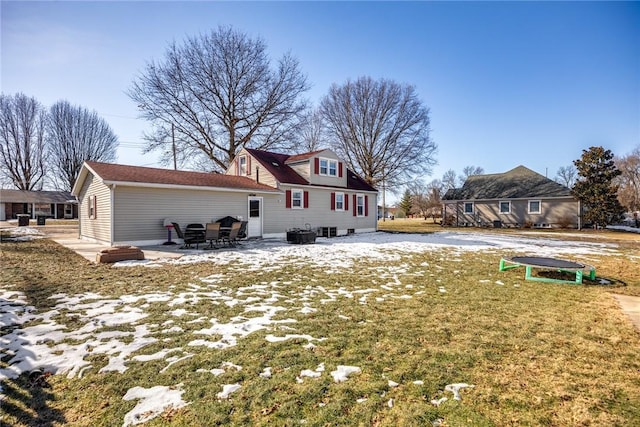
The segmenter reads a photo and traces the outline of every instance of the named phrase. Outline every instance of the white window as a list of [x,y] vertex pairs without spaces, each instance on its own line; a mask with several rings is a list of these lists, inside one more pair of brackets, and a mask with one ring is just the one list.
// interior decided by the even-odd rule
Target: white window
[[238,160],[238,175],[243,176],[247,175],[247,160],[246,156],[240,156]]
[[338,161],[334,160],[320,158],[319,163],[319,175],[337,176]]
[[532,200],[528,202],[528,213],[531,214],[540,214],[541,212],[541,201],[539,200]]
[[35,203],[35,215],[41,215],[50,216],[51,214],[51,205],[46,203]]
[[335,161],[329,161],[329,175],[334,177],[337,176],[337,162]]
[[356,212],[358,217],[361,217],[365,216],[365,199],[364,195],[360,194],[359,193],[356,197]]
[[473,214],[474,212],[474,203],[472,202],[465,202],[464,205],[464,213],[467,214]]
[[335,210],[339,210],[340,211],[344,210],[344,193],[336,193],[335,196]]
[[500,214],[507,214],[511,213],[511,202],[509,201],[500,201],[499,204],[499,210]]
[[96,206],[97,208],[96,196],[89,196],[89,198],[88,215],[90,219],[95,219],[96,217]]
[[291,191],[292,202],[291,204],[292,208],[297,209],[302,209],[303,207],[303,194],[304,196],[303,190],[302,190],[295,189]]

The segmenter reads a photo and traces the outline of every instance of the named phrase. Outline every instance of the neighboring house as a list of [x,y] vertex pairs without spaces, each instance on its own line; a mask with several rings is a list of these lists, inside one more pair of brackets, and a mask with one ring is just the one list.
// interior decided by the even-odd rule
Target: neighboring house
[[16,219],[18,214],[27,214],[33,219],[39,216],[58,219],[72,219],[78,216],[77,202],[74,196],[70,192],[62,191],[28,191],[8,189],[0,189],[0,220],[5,221],[5,220]]
[[92,162],[85,162],[73,189],[79,200],[79,234],[81,238],[114,245],[121,244],[149,245],[167,241],[166,220],[177,222],[184,228],[189,223],[208,223],[226,216],[248,221],[247,233],[249,237],[286,237],[286,231],[293,228],[334,229],[336,234],[376,230],[375,210],[377,199],[377,191],[344,167],[342,162],[331,152],[326,150],[294,156],[290,156],[256,150],[242,149],[225,174],[182,171]]
[[553,227],[580,227],[579,218],[580,202],[571,195],[570,189],[523,166],[519,166],[509,171],[498,174],[476,175],[468,177],[462,188],[449,190],[442,199],[445,224],[459,226]]
[[[384,217],[387,218],[397,217],[397,213],[398,209],[397,207],[389,206],[388,206],[384,208]],[[383,208],[380,204],[377,208],[378,216],[379,220],[383,218]]]

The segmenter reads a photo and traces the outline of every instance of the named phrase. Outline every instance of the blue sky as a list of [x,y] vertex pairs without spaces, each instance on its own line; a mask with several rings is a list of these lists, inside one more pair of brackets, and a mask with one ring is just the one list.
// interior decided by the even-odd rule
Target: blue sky
[[155,155],[141,155],[141,134],[148,126],[125,93],[147,61],[161,59],[168,44],[227,24],[264,40],[273,59],[288,51],[297,57],[313,88],[306,95],[316,105],[332,84],[366,75],[414,85],[420,97],[430,109],[432,136],[438,146],[437,164],[428,180],[439,178],[450,168],[459,173],[465,165],[482,166],[487,173],[503,172],[521,164],[552,178],[561,166],[569,165],[590,145],[601,145],[622,156],[640,145],[640,2],[185,2],[1,2],[1,85],[3,94],[22,92],[49,106],[61,98],[97,111],[109,123],[121,141],[118,163],[158,166]]

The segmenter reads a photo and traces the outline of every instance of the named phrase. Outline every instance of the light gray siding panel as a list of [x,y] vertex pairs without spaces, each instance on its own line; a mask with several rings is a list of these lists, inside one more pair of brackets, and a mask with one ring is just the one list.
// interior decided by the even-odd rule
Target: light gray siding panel
[[[309,159],[306,165],[306,173],[305,178],[312,184],[324,186],[328,186],[347,187],[347,171],[346,166],[339,157],[329,150],[326,150]],[[338,163],[336,172],[336,176],[322,175],[315,173],[315,158],[322,159],[334,160]],[[339,175],[339,164],[342,163],[343,174],[341,178]]]
[[[91,239],[110,244],[111,242],[111,232],[110,228],[111,220],[111,196],[109,187],[104,184],[92,174],[88,174],[78,198],[79,202],[79,233],[80,237]],[[91,196],[96,196],[96,214],[95,218],[89,218],[89,201]]]
[[[251,179],[263,184],[277,188],[278,184],[276,180],[272,174],[266,169],[254,158],[247,153],[243,151],[241,153],[247,156],[250,160],[250,173],[246,176]],[[237,175],[237,156],[225,173],[227,175]]]
[[[115,192],[115,204],[116,208],[114,215],[116,225],[115,236],[115,242],[124,242],[166,239],[167,232],[163,225],[164,219],[168,218],[177,223],[183,228],[190,223],[198,223],[205,224],[226,216],[237,217],[247,221],[248,211],[248,193],[225,192],[201,190],[146,188],[119,186]],[[265,195],[265,200],[276,196]]]
[[[501,221],[502,225],[515,227],[530,226],[542,226],[557,227],[567,225],[574,227],[578,227],[578,202],[572,198],[562,199],[555,199],[533,198],[534,199],[474,201],[474,214],[467,214],[463,213],[464,202],[460,201],[456,203],[446,202],[447,214],[453,214],[457,211],[457,225],[490,225],[495,221]],[[529,200],[539,200],[541,205],[541,212],[538,214],[528,213],[528,207]],[[511,201],[511,213],[499,213],[499,201]]]
[[288,164],[293,170],[309,182],[311,179],[311,170],[312,166],[313,158],[312,159],[301,162],[296,163]]
[[264,234],[281,234],[292,228],[307,228],[316,229],[320,227],[337,227],[339,234],[346,234],[348,229],[361,230],[375,230],[377,225],[377,193],[365,193],[368,197],[368,217],[353,217],[353,192],[347,192],[349,199],[349,209],[345,211],[331,211],[331,193],[336,191],[331,189],[323,189],[292,187],[283,187],[283,190],[297,188],[309,192],[309,209],[298,209],[286,208],[285,193],[276,198],[265,199]]

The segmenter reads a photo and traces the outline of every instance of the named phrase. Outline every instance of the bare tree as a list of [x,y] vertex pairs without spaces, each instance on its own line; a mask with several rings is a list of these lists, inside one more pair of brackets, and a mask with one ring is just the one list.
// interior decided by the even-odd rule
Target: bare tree
[[418,179],[407,186],[408,190],[411,194],[412,199],[412,213],[423,216],[425,220],[430,216],[435,221],[441,216],[442,204],[441,196],[442,196],[444,189],[444,184],[439,180],[436,179],[426,184]]
[[73,106],[67,101],[58,101],[49,110],[47,137],[51,163],[52,173],[50,177],[56,187],[62,190],[71,191],[84,161],[114,162],[116,158],[117,138],[106,121],[98,116],[97,112],[89,110],[80,106]]
[[0,161],[2,166],[0,173],[4,179],[11,183],[16,188],[22,190],[39,190],[43,187],[46,170],[46,157],[45,132],[46,112],[40,103],[34,98],[28,97],[21,93],[14,95],[0,95]]
[[576,181],[577,175],[576,169],[572,164],[567,166],[563,166],[558,169],[555,179],[555,181],[569,188],[573,187]]
[[629,154],[620,158],[615,158],[615,164],[622,174],[614,180],[619,187],[617,194],[621,204],[629,211],[636,211],[640,210],[640,145]]
[[298,61],[288,54],[279,59],[277,67],[272,68],[264,42],[228,27],[220,27],[215,31],[188,39],[181,45],[171,43],[162,62],[150,62],[134,82],[127,95],[139,105],[142,117],[152,122],[155,131],[145,136],[147,142],[146,151],[161,150],[166,154],[171,152],[171,126],[175,127],[176,150],[189,154],[189,150],[202,152],[213,162],[215,169],[224,169],[242,146],[265,149],[286,141],[294,129],[299,114],[305,110],[306,104],[299,96],[309,88],[306,78],[299,69]]
[[445,192],[448,190],[456,188],[458,179],[456,174],[454,170],[450,169],[443,174],[442,181],[443,187]]
[[310,109],[302,116],[299,128],[299,135],[294,142],[294,146],[289,148],[290,151],[297,152],[308,152],[315,151],[324,147],[326,143],[324,124],[322,113],[319,109]]
[[374,186],[383,181],[390,187],[396,187],[411,180],[417,175],[428,174],[435,161],[436,145],[430,137],[429,109],[418,99],[414,86],[401,85],[393,81],[384,79],[376,81],[369,77],[362,77],[354,81],[349,80],[342,87],[334,84],[322,101],[320,107],[327,126],[328,134],[332,140],[331,146],[347,163],[349,168],[357,172],[369,183]]
[[463,185],[467,178],[471,176],[484,174],[484,170],[482,167],[470,165],[469,166],[465,166],[462,171],[462,175],[460,177],[460,181]]

